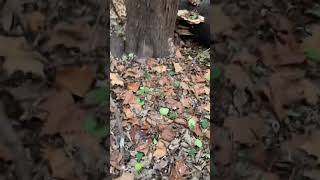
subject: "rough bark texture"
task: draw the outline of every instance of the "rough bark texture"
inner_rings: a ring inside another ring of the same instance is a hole
[[[169,55],[169,50],[168,39],[173,38],[178,8],[179,0],[126,0],[127,14],[126,37],[126,52],[131,52],[135,54],[139,57],[163,57]]]

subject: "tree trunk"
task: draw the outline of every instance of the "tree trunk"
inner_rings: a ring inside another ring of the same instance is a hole
[[[170,54],[169,47],[168,39],[173,38],[178,8],[179,0],[126,0],[127,17],[126,34],[126,38],[125,47],[127,53],[133,53],[140,57],[164,57]]]

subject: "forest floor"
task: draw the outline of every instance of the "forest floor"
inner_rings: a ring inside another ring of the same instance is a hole
[[[214,145],[213,151],[214,179],[261,180],[320,180],[319,160],[320,156],[319,144],[320,140],[320,106],[319,102],[320,88],[320,70],[319,66],[320,58],[320,5],[315,1],[297,1],[293,0],[285,1],[259,1],[253,0],[236,2],[228,0],[226,1],[218,1],[213,5],[212,30],[215,34],[214,54],[213,59],[215,65],[213,73],[220,76],[213,81],[215,90],[213,111],[214,115],[212,131],[214,135],[211,140]]]
[[[119,58],[111,57],[110,77],[111,81],[111,133],[110,137],[111,171],[112,177],[121,180],[139,179],[143,180],[158,179],[210,179],[210,100],[209,96],[210,66],[210,50],[190,43],[190,46],[178,47],[174,55],[167,58],[148,58],[144,64],[136,62],[133,54],[125,54]],[[119,17],[111,10],[111,36],[123,35],[123,26],[119,25]],[[111,42],[116,48],[121,47],[115,42]]]
[[[108,92],[106,67],[107,55],[106,50],[107,46],[105,36],[107,24],[107,15],[103,16],[107,4],[99,4],[95,1],[73,1],[67,0],[51,1],[33,0],[21,1],[0,1],[0,179],[11,180],[21,179],[28,180],[61,179],[88,179],[93,180],[106,178],[108,160],[106,155],[109,149],[107,135],[108,131],[105,120],[109,118],[106,109],[109,96]]]

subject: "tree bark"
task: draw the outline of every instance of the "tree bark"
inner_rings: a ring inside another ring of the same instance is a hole
[[[168,39],[173,38],[176,20],[177,16],[178,6],[179,0],[126,0],[127,15],[126,36],[125,34],[126,39],[125,46],[127,53],[133,53],[140,57],[164,57],[170,54],[169,47]]]

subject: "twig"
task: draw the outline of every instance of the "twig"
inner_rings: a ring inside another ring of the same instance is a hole
[[[119,144],[120,152],[123,153],[123,149],[121,141],[124,141],[124,132],[122,126],[122,120],[120,116],[120,111],[116,104],[115,103],[112,97],[110,95],[110,106],[115,108],[115,112],[116,122],[117,129],[119,133],[119,136],[118,141],[119,139]]]

